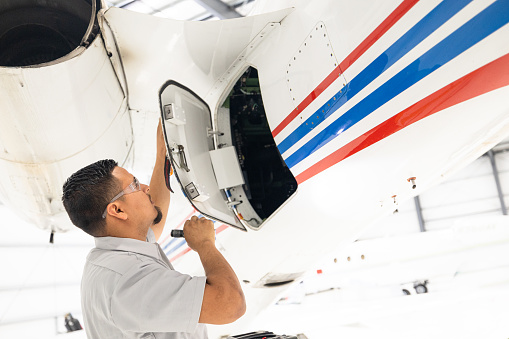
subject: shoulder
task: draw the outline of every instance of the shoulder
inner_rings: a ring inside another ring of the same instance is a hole
[[[95,248],[89,254],[86,262],[85,271],[89,268],[102,269],[113,272],[120,275],[123,275],[132,270],[134,266],[143,265],[141,264],[153,261],[152,259],[143,255],[137,253],[124,251],[107,250]]]

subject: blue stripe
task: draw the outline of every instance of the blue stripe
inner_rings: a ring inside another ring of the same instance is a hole
[[[509,0],[500,0],[495,2],[409,65],[369,95],[332,123],[293,154],[285,160],[288,166],[292,167],[323,146],[340,134],[389,101],[442,66],[482,40],[509,22]]]
[[[162,246],[163,251],[167,249],[169,246],[178,241],[178,238],[172,238],[163,248]]]
[[[185,240],[180,240],[180,242],[174,247],[168,251],[164,253],[168,256],[180,248],[187,243],[186,242]],[[179,241],[175,239],[171,239],[173,240],[169,242],[171,243],[174,240]]]
[[[446,0],[436,7],[384,52],[378,57],[353,79],[305,121],[278,145],[278,148],[281,153],[285,152],[297,142],[357,94],[365,87],[375,79],[446,22],[468,4],[473,0]]]

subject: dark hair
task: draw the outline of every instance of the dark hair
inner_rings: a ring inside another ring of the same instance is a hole
[[[70,176],[63,185],[63,194],[62,198],[63,204],[73,224],[92,236],[104,236],[106,221],[102,215],[110,200],[116,194],[121,190],[119,180],[114,177],[112,173],[113,169],[119,164],[115,161],[110,159],[108,160],[101,160],[96,162],[81,169]]]

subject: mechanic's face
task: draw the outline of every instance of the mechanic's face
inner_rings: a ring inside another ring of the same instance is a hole
[[[147,223],[151,225],[158,223],[162,217],[161,209],[153,204],[149,193],[150,189],[149,186],[139,183],[139,189],[124,195],[121,199],[121,206],[127,214],[128,218],[140,225]],[[135,180],[134,176],[122,167],[115,167],[112,173],[120,182],[123,189],[132,185]]]

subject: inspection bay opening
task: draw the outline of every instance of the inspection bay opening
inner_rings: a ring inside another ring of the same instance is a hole
[[[291,197],[297,191],[297,182],[284,161],[276,145],[269,126],[264,108],[257,70],[251,66],[243,74],[235,84],[218,113],[218,122],[220,131],[228,130],[226,134],[218,138],[218,148],[233,145],[235,148],[245,183],[242,187],[231,189],[229,193],[235,196],[235,200],[243,202],[236,206],[240,214],[251,228],[257,228]],[[247,198],[249,204],[244,203]]]

